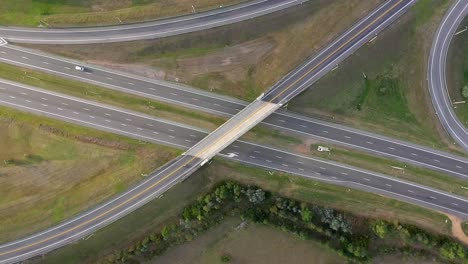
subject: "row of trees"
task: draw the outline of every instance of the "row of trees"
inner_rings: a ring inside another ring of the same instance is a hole
[[[228,181],[219,185],[211,192],[199,197],[195,202],[184,208],[179,220],[165,225],[141,240],[125,249],[115,252],[102,261],[106,263],[136,263],[160,254],[169,247],[194,239],[199,234],[219,223],[227,215],[240,215],[245,219],[274,226],[295,234],[304,239],[313,239],[335,250],[341,255],[348,257],[350,261],[357,260],[362,261],[370,258],[377,252],[416,252],[421,255],[429,254],[449,260],[466,260],[466,249],[457,243],[444,237],[431,234],[412,226],[399,225],[383,221],[375,221],[359,218],[363,224],[359,225],[355,224],[357,217],[329,208],[305,203],[271,194],[259,188],[251,186],[244,186],[232,181]],[[372,244],[380,244],[378,249],[373,249]],[[402,241],[403,247],[395,246]]]

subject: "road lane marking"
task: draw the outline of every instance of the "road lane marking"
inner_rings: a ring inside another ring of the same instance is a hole
[[[44,64],[49,65],[49,63],[47,62],[41,62]]]
[[[386,186],[391,187],[393,186],[390,184],[385,184]]]
[[[76,112],[72,112],[77,115],[80,113]]]
[[[106,79],[111,80],[112,80],[114,79],[110,77],[106,77]]]
[[[249,158],[255,159],[255,156],[249,156]]]
[[[305,125],[300,125],[301,127],[306,128],[308,127]]]
[[[72,69],[68,67],[64,67],[65,69],[70,70]]]
[[[461,169],[462,169],[462,167],[457,165],[454,167]]]
[[[20,58],[26,59],[27,61],[28,57],[23,56]]]
[[[372,146],[373,142],[367,141],[366,141],[367,144],[371,144]]]
[[[415,153],[411,153],[411,155],[415,156],[419,156]]]
[[[61,111],[65,110],[59,107],[57,107],[57,110]]]
[[[127,118],[124,120],[131,122],[133,120],[131,119]]]
[[[110,123],[111,121],[112,120],[105,119],[105,121]]]
[[[349,136],[343,136],[347,139],[351,139],[351,137]]]
[[[391,147],[386,147],[391,150],[395,150],[395,148]]]
[[[329,132],[325,130],[322,130],[322,132],[328,134]]]
[[[370,179],[368,178],[362,178],[366,181],[370,181]]]
[[[436,159],[432,159],[436,162],[440,162],[440,160]]]
[[[15,99],[17,97],[13,96],[9,96],[10,98]]]
[[[134,86],[132,85],[136,85],[134,83],[130,82],[128,82],[128,84]]]
[[[90,116],[92,115],[88,116],[93,119],[96,117],[94,116]]]
[[[137,127],[137,131],[138,130],[142,131],[143,129],[139,127]]]
[[[408,192],[413,193],[415,192],[411,190],[407,190],[409,191]]]
[[[127,124],[121,123],[122,126],[127,126]]]
[[[270,160],[266,160],[266,162],[271,163],[273,162]]]
[[[49,106],[46,104],[41,104],[42,106],[47,107]]]
[[[344,172],[339,173],[343,175],[348,175],[348,173]]]
[[[63,105],[68,106],[68,104],[66,103],[60,103]]]
[[[303,171],[305,170],[302,168],[298,168],[298,170]]]
[[[25,100],[26,102],[31,103],[33,101],[29,100]]]
[[[287,167],[289,166],[286,164],[281,164],[282,166]]]

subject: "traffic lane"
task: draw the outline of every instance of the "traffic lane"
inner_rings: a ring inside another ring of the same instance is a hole
[[[72,61],[56,58],[10,45],[0,46],[0,61],[7,63],[42,71],[63,77],[70,78],[106,87],[112,89],[162,101],[168,102],[186,107],[195,108],[206,112],[215,113],[222,115],[233,115],[244,108],[247,103],[232,99],[228,99],[224,97],[197,90],[190,89],[179,85],[172,85],[166,82],[162,83],[155,80],[149,81],[145,78],[128,74],[120,73],[104,69],[91,65],[85,65],[81,62]],[[75,70],[75,65],[85,66],[85,70],[81,71]]]
[[[152,173],[147,179],[136,186],[131,188],[126,192],[96,207],[91,209],[80,215],[55,227],[28,237],[8,244],[0,245],[0,263],[11,263],[27,259],[34,256],[40,255],[73,242],[82,237],[91,234],[100,228],[113,222],[119,219],[157,197],[174,185],[179,182],[199,168],[201,161],[194,157],[184,155],[179,157]]]
[[[428,198],[432,201],[432,205],[438,208],[446,208],[451,211],[458,209],[452,207],[460,207],[457,213],[462,214],[464,211],[463,204],[453,201],[448,204],[444,199],[454,199],[452,198],[441,198],[436,195],[448,196],[452,197],[452,195],[439,192],[437,195],[432,192],[427,196],[423,187],[412,188],[416,185],[389,178],[382,178],[379,174],[375,174],[336,163],[301,156],[271,148],[258,146],[254,144],[237,141],[220,154],[225,157],[231,153],[238,155],[243,162],[248,162],[273,169],[286,170],[291,173],[312,176],[316,177],[320,176],[329,177],[326,181],[341,181],[345,179],[359,186],[363,184],[371,190],[379,190],[384,194],[390,192],[403,197],[409,197],[425,203]],[[70,113],[71,118],[81,121],[84,125],[104,130],[107,129],[114,133],[129,136],[135,138],[157,143],[168,144],[166,145],[174,144],[175,138],[168,139],[160,137],[160,135],[152,133],[151,129],[134,130],[129,126],[120,127],[119,123],[108,123],[101,125],[102,121],[94,119],[88,120],[84,115],[77,115]],[[49,113],[51,117],[55,117],[54,111],[57,109],[51,108],[49,112],[40,105],[40,101],[34,106],[23,100],[23,104],[28,105],[32,112],[39,111],[43,114]],[[185,147],[180,145],[180,148],[188,148],[193,146],[194,142],[186,142]],[[397,186],[404,183],[406,189],[401,189],[394,190],[393,186]],[[70,107],[74,107],[83,108],[79,101],[75,104],[69,104]],[[398,182],[387,185],[381,181],[390,181]],[[141,116],[132,116],[133,119],[142,118]],[[117,116],[119,112],[117,111],[110,114]],[[201,133],[197,131],[192,131],[188,133]],[[185,127],[182,131],[188,131]],[[178,138],[177,133],[173,137]],[[202,133],[200,136],[205,137]]]
[[[429,61],[428,76],[429,89],[432,101],[438,117],[443,127],[456,142],[466,150],[468,150],[468,132],[462,123],[458,119],[452,108],[447,88],[445,72],[446,66],[446,59],[451,40],[457,28],[468,12],[468,3],[465,1],[457,1],[452,6],[444,17],[435,35],[431,49]]]
[[[110,132],[119,131],[127,131],[133,134],[141,134],[150,137],[157,136],[161,144],[169,144],[174,147],[183,148],[190,146],[205,137],[206,132],[202,130],[180,124],[125,110],[122,110],[116,107],[111,107],[80,99],[61,95],[47,91],[33,90],[28,86],[0,82],[0,104],[13,107],[20,108],[26,111],[30,109],[34,111],[38,110],[42,111],[44,115],[52,115],[63,120],[80,124],[86,123],[108,129],[113,128]]]
[[[459,157],[446,153],[429,149],[409,143],[406,143],[361,131],[357,131],[337,125],[315,121],[304,120],[300,117],[286,113],[281,115],[277,112],[266,119],[262,122],[279,130],[296,133],[301,136],[309,136],[333,143],[343,145],[368,152],[375,153],[381,156],[394,159],[446,173],[465,179],[468,177],[468,159]]]
[[[21,66],[39,67],[45,71],[51,70],[68,78],[78,76],[79,80],[91,82],[97,78],[100,80],[97,84],[133,94],[140,92],[142,96],[152,98],[206,111],[212,113],[231,116],[243,109],[247,103],[240,101],[214,95],[169,83],[162,83],[144,78],[98,68],[89,67],[90,72],[82,73],[73,69],[75,62],[27,51],[9,45],[0,48],[0,52],[7,59],[14,62],[21,60]],[[277,111],[262,123],[287,133],[295,132],[303,136],[309,136],[326,140],[333,143],[340,144],[410,163],[416,165],[434,169],[460,177],[468,176],[468,160],[435,150],[362,131],[355,130],[334,124],[322,122],[309,118],[281,111]]]
[[[210,12],[205,15],[191,15],[167,20],[161,20],[152,23],[127,25],[110,27],[94,27],[90,30],[89,28],[63,29],[58,30],[44,29],[8,28],[0,28],[0,35],[9,40],[15,42],[29,43],[72,44],[95,43],[125,41],[157,38],[170,36],[202,30],[238,22],[264,15],[281,10],[302,3],[302,1],[292,0],[270,0],[268,1],[259,1],[254,4],[243,4],[238,8],[230,8],[223,12]]]
[[[304,65],[294,70],[292,74],[267,92],[263,100],[283,104],[287,102],[309,87],[313,83],[335,67],[338,64],[377,34],[405,12],[416,2],[413,0],[392,0],[385,3],[374,12],[359,22],[358,26],[347,32],[330,45],[315,56]]]
[[[382,174],[375,173],[339,163],[327,161],[313,157],[307,157],[275,149],[246,142],[237,141],[220,153],[226,158],[233,153],[237,155],[231,159],[245,163],[269,169],[281,171],[308,178],[358,189],[392,197],[433,209],[453,214],[456,214],[464,219],[468,218],[468,200],[462,197],[439,191],[435,189],[390,177]]]

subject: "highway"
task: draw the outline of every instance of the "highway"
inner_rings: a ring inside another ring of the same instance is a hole
[[[0,36],[5,39],[12,42],[19,43],[54,44],[84,44],[93,43],[116,42],[146,39],[152,39],[165,37],[208,29],[234,23],[272,13],[304,2],[307,0],[255,0],[227,7],[200,13],[148,22],[114,26],[96,27],[57,29],[6,27],[4,26],[0,27]]]
[[[78,62],[44,54],[10,45],[0,47],[0,61],[34,69],[103,86],[109,88],[191,108],[225,116],[233,116],[246,106],[246,102],[193,89],[181,85],[147,79],[142,77],[110,70],[90,65],[86,65],[88,71],[80,72],[73,69]],[[307,137],[311,137],[350,147],[421,166],[464,178],[468,175],[468,163],[467,159],[425,147],[378,135],[294,114],[283,110],[279,110],[264,120],[263,124],[287,133],[292,133]],[[382,14],[384,9],[396,1],[390,1],[376,9],[344,34],[349,36],[350,32],[356,32],[357,26],[362,25],[366,18],[375,18]],[[318,60],[314,56],[303,65],[311,65]],[[298,72],[293,72],[278,83],[283,83],[286,79],[296,76]],[[391,17],[386,16],[391,21],[402,13],[397,12]],[[301,65],[300,72],[304,72],[306,68]],[[342,43],[344,37],[338,39]],[[317,56],[323,58],[323,53]],[[407,5],[401,12],[406,11]],[[323,70],[320,74],[324,74]]]
[[[428,64],[428,74],[427,76],[429,89],[431,96],[432,103],[440,122],[449,135],[462,147],[468,151],[468,130],[458,119],[452,107],[452,103],[447,89],[446,72],[447,56],[451,41],[458,27],[468,13],[468,1],[464,0],[456,0],[443,19],[434,38],[430,53]]]
[[[151,175],[148,179],[125,193],[58,226],[18,241],[0,246],[0,263],[15,262],[43,253],[67,244],[116,220],[154,198],[204,165],[214,155],[220,152],[222,156],[234,159],[242,159],[245,163],[289,172],[306,177],[387,195],[403,200],[458,215],[467,219],[468,200],[444,192],[344,165],[301,156],[274,149],[237,141],[223,150],[226,144],[234,141],[246,131],[296,95],[349,55],[395,19],[415,2],[410,0],[388,0],[377,16],[368,16],[361,21],[316,56],[284,78],[265,95],[260,97],[234,116],[221,127],[190,146],[187,152]],[[162,120],[70,97],[43,91],[27,86],[1,81],[0,103],[12,107],[114,132],[139,138],[156,138],[157,142],[175,145],[180,145],[176,139],[185,130],[189,130],[188,135],[184,134],[184,144],[189,144],[188,138],[202,132],[186,126],[180,127],[174,123],[166,123]],[[170,138],[169,143],[159,137],[162,126],[165,133]]]
[[[0,104],[17,109],[58,119],[138,139],[185,149],[190,148],[207,135],[205,131],[138,113],[94,102],[59,94],[25,85],[0,80]],[[277,170],[312,179],[385,195],[415,204],[457,215],[463,218],[468,218],[468,199],[419,185],[349,166],[316,158],[308,157],[242,141],[236,141],[220,153],[221,157],[272,170]],[[189,175],[200,166],[201,160],[189,155],[183,155],[159,169],[142,182],[126,192],[55,227],[20,240],[0,246],[0,263],[8,263],[20,261],[55,249],[87,235],[127,214],[146,203]]]

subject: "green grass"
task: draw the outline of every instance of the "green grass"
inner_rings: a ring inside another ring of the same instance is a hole
[[[0,107],[0,144],[3,148],[0,152],[0,173],[1,177],[0,194],[0,243],[27,235],[32,232],[38,231],[60,222],[122,191],[142,179],[142,174],[147,174],[182,152],[181,151],[152,144],[141,144],[140,141],[63,122],[22,112],[4,107]],[[82,138],[92,139],[94,143],[90,143]]]
[[[192,3],[197,11],[201,11],[219,7],[220,4],[227,5],[241,2],[237,0],[223,0],[219,1],[209,0],[203,0],[195,2],[184,0],[137,0],[127,1],[107,0],[105,1],[99,0],[3,0],[0,9],[0,24],[4,25],[27,26],[67,26],[90,25],[104,25],[126,23],[192,13]]]
[[[183,207],[202,193],[207,191],[216,183],[230,178],[245,184],[252,184],[288,197],[316,204],[335,208],[363,216],[368,216],[417,225],[442,234],[450,234],[450,223],[445,223],[446,217],[441,214],[427,209],[377,195],[305,179],[281,173],[275,173],[271,175],[265,170],[236,163],[215,159],[214,163],[199,170],[193,175],[167,192],[162,198],[156,199],[129,215],[105,228],[96,232],[93,236],[85,241],[81,240],[76,243],[48,254],[44,260],[48,263],[75,263],[92,262],[116,249],[120,249],[134,244],[134,240],[141,238],[151,229],[153,230],[174,219],[180,212]]]

